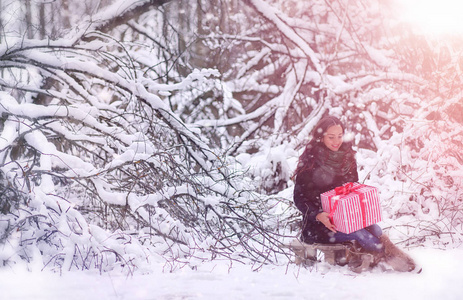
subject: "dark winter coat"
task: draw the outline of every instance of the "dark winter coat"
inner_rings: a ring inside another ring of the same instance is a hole
[[[335,152],[328,149],[323,143],[319,142],[312,147],[308,147],[302,156],[299,162],[303,166],[296,176],[294,191],[294,201],[296,206],[302,213],[303,217],[302,236],[302,241],[309,243],[328,243],[330,231],[320,222],[316,220],[316,215],[323,211],[321,205],[320,194],[335,188],[347,182],[358,182],[357,166],[355,158],[355,154],[350,144],[344,142],[339,150]]]

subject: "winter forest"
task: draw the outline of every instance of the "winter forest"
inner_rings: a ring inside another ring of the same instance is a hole
[[[0,268],[8,269],[20,266],[32,271],[48,270],[59,273],[78,270],[117,271],[124,274],[149,273],[159,268],[168,273],[187,267],[193,269],[213,260],[250,265],[255,272],[266,265],[288,265],[293,254],[281,245],[299,235],[301,217],[292,200],[293,176],[297,161],[316,123],[327,114],[339,117],[346,125],[346,137],[356,145],[360,182],[379,187],[384,221],[381,228],[405,250],[425,246],[441,249],[459,249],[463,241],[463,93],[463,38],[432,38],[396,19],[397,8],[391,0],[202,0],[0,1]]]

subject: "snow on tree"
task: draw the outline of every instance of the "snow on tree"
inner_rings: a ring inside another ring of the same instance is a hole
[[[229,162],[218,147],[211,148],[196,129],[187,124],[171,109],[193,100],[176,98],[176,93],[197,97],[188,90],[212,90],[221,84],[218,71],[211,69],[191,69],[186,78],[174,73],[176,83],[165,82],[159,76],[167,63],[157,61],[157,52],[152,52],[154,42],[145,44],[104,33],[99,29],[111,30],[116,18],[123,18],[119,13],[122,4],[126,14],[135,14],[144,2],[133,4],[123,1],[112,5],[75,27],[79,29],[58,40],[8,40],[1,52],[5,70],[12,76],[3,76],[2,86],[13,93],[23,92],[16,100],[6,92],[1,93],[1,110],[3,118],[2,145],[2,185],[11,188],[16,200],[5,199],[5,219],[2,225],[6,233],[1,242],[9,245],[12,255],[2,257],[5,265],[23,258],[27,261],[41,260],[40,265],[66,270],[74,268],[83,269],[96,267],[105,270],[119,265],[129,270],[144,269],[162,259],[170,267],[221,256],[236,260],[250,258],[255,261],[267,261],[274,238],[265,231],[265,214],[257,194],[253,193],[240,171],[229,167]],[[18,82],[16,75],[26,79]],[[132,24],[126,30],[138,27]],[[125,32],[116,30],[117,35]]]

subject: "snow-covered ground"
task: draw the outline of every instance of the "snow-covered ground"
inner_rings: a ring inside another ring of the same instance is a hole
[[[463,249],[441,250],[424,248],[408,251],[424,269],[420,274],[404,273],[386,273],[374,270],[360,274],[355,274],[342,267],[331,267],[321,262],[316,268],[308,269],[298,267],[293,264],[282,266],[268,266],[254,273],[249,266],[235,265],[231,268],[225,263],[204,264],[194,271],[187,267],[172,273],[158,272],[147,275],[136,275],[127,277],[118,273],[100,275],[94,272],[68,272],[61,275],[42,272],[24,272],[3,268],[0,272],[0,299],[10,300],[19,299],[64,299],[68,300],[143,299],[254,299],[375,299],[418,299],[422,300],[437,299],[463,299]]]

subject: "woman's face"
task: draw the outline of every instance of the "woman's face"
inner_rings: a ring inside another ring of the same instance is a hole
[[[343,142],[343,130],[341,126],[339,125],[334,125],[330,127],[329,127],[324,134],[323,138],[323,142],[327,148],[333,151],[338,151],[341,146]]]

